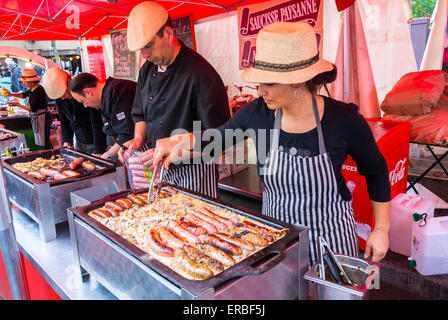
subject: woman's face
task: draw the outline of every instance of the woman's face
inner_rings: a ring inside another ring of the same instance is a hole
[[[24,86],[28,88],[33,88],[34,82],[30,81],[23,81]]]
[[[298,89],[289,84],[265,83],[260,83],[258,89],[258,95],[263,98],[269,109],[275,110],[279,108],[283,108],[289,106],[294,100],[294,91]]]

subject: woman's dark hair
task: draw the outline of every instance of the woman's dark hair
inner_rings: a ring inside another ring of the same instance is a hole
[[[317,75],[313,78],[305,82],[305,86],[310,92],[315,93],[319,91],[322,86],[324,86],[329,96],[329,91],[326,85],[336,80],[337,74],[337,69],[335,65],[333,65],[333,69],[329,71],[323,72]]]
[[[170,16],[168,14],[168,18],[164,25],[161,27],[157,33],[157,35],[160,39],[161,38],[163,37],[163,33],[165,29],[165,27],[168,27],[166,26],[173,28],[172,20]]]
[[[80,74],[73,78],[70,82],[68,86],[70,90],[71,91],[84,96],[83,90],[86,88],[91,88],[96,87],[97,83],[98,83],[98,79],[95,75],[88,73],[80,73]]]

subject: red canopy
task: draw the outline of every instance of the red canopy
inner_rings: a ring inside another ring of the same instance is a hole
[[[144,0],[18,0],[0,0],[0,40],[75,40],[81,37],[92,37],[107,34],[112,30],[127,28],[127,17],[132,8]],[[172,18],[183,16],[191,14],[195,20],[235,10],[238,6],[251,4],[266,1],[264,0],[160,0],[159,2],[168,10]],[[335,0],[339,8],[344,7],[356,0]],[[77,12],[79,19],[79,28],[73,28]]]

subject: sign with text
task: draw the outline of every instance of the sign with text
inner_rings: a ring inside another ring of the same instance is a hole
[[[176,18],[172,20],[174,33],[177,39],[182,41],[185,45],[194,50],[196,50],[194,27],[192,15],[188,15],[180,18]]]
[[[246,69],[253,65],[255,57],[256,38],[258,33],[263,27],[276,22],[290,22],[305,21],[315,29],[318,42],[320,44],[322,37],[322,0],[275,0],[247,6],[242,6],[238,8],[239,51],[239,69]]]
[[[135,52],[129,51],[127,44],[127,30],[119,30],[111,33],[111,40],[113,52],[113,57],[114,77],[124,79],[135,80],[136,76],[136,57]]]

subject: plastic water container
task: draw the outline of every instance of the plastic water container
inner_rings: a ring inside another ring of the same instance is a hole
[[[389,249],[394,252],[407,256],[411,256],[412,236],[412,229],[414,221],[413,218],[413,214],[416,213],[422,214],[426,213],[427,218],[432,218],[434,214],[434,202],[429,199],[423,199],[417,195],[409,195],[402,193],[392,199],[391,204],[390,222],[389,239],[390,245]]]
[[[448,216],[443,217],[437,217],[426,220],[426,224],[422,221],[415,222],[413,226],[412,256],[416,264],[416,270],[424,276],[442,274],[448,274]]]

